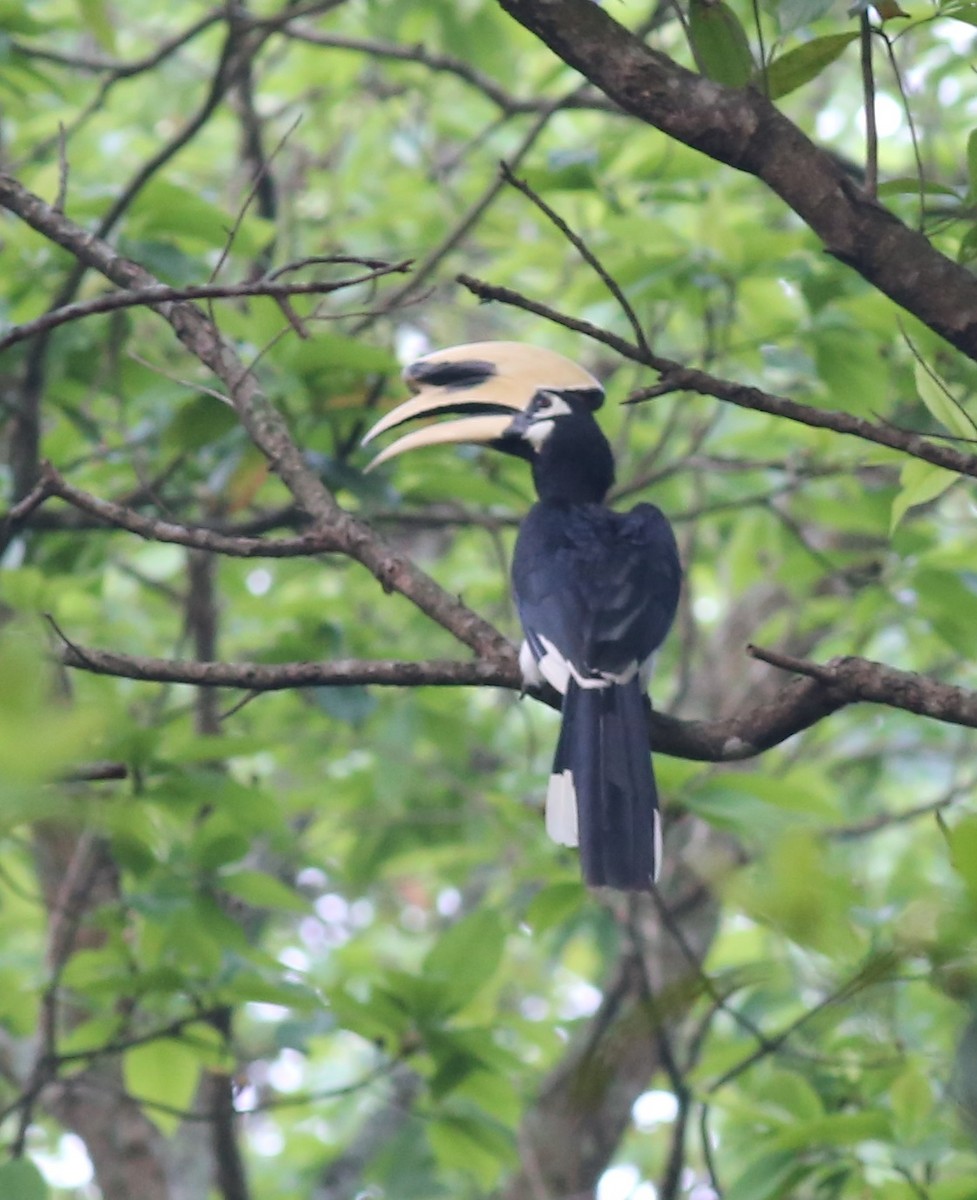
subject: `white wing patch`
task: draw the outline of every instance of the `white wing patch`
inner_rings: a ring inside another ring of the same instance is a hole
[[[518,659],[521,673],[525,687],[536,687],[541,685],[544,679],[528,641],[521,642]]]
[[[540,636],[539,640],[544,649],[544,653],[536,660],[539,673],[554,689],[562,695],[566,694],[571,671],[571,667],[568,661],[554,646],[549,640]]]
[[[623,685],[629,682],[638,671],[638,663],[632,663],[619,673],[603,672],[594,676],[585,676],[546,638],[540,635],[539,641],[545,651],[537,661],[538,673],[560,694],[565,695],[571,676],[581,688],[605,688],[615,684]],[[522,653],[519,662],[522,664]]]
[[[578,843],[578,825],[576,792],[571,771],[567,769],[560,773],[551,775],[548,784],[545,809],[547,834],[555,842],[562,845],[576,847]]]

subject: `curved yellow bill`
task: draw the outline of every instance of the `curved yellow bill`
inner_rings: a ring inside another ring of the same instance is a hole
[[[487,407],[504,407],[515,412],[522,411],[523,405],[510,397],[494,397],[490,399],[480,392],[468,399],[457,394],[438,394],[432,389],[425,389],[417,395],[405,401],[386,414],[363,436],[361,444],[366,445],[383,433],[415,418],[448,413],[463,413],[467,409],[483,409]]]
[[[397,426],[418,418],[453,415],[461,419],[429,427],[399,439],[370,463],[370,469],[408,450],[427,445],[464,442],[485,443],[499,439],[513,416],[526,410],[539,390],[574,391],[593,408],[599,407],[604,395],[600,384],[589,372],[554,351],[512,342],[476,342],[435,351],[414,361],[405,368],[402,376],[414,395],[380,418],[361,440],[364,445]]]
[[[370,472],[381,464],[412,449],[434,445],[456,443],[486,444],[502,437],[513,419],[508,415],[482,415],[429,426],[404,435],[383,450],[366,466],[365,471]],[[399,424],[400,420],[389,423],[386,428]],[[382,431],[378,426],[368,436]],[[400,410],[394,410],[388,417],[393,416]]]

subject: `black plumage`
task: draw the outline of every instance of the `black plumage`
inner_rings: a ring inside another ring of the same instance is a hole
[[[614,479],[614,456],[593,415],[603,400],[603,389],[593,376],[558,353],[515,343],[494,342],[455,347],[428,355],[407,367],[404,377],[416,395],[379,420],[365,440],[419,417],[448,414],[462,418],[405,434],[374,459],[374,465],[417,447],[456,442],[484,443],[530,462],[538,498],[520,527],[512,565],[512,588],[526,639],[519,659],[528,683],[547,682],[563,695],[562,723],[547,795],[547,829],[557,842],[579,846],[585,882],[627,890],[649,890],[659,868],[660,840],[657,795],[649,748],[647,685],[652,656],[667,634],[677,606],[682,572],[671,526],[657,507],[642,503],[627,513],[613,512],[604,502]]]
[[[512,566],[513,589],[528,648],[542,676],[564,694],[563,719],[548,799],[548,825],[557,840],[573,842],[571,805],[576,810],[576,832],[584,877],[589,884],[636,890],[648,889],[658,869],[657,796],[648,744],[647,704],[644,694],[651,657],[666,636],[677,606],[681,575],[675,538],[664,515],[652,504],[640,504],[627,513],[616,513],[601,503],[614,480],[611,451],[588,407],[568,392],[560,396],[566,411],[553,419],[552,429],[530,457],[539,499],[521,525]],[[553,404],[536,399],[513,423],[515,434],[524,437]],[[513,432],[497,446],[526,458],[523,448],[508,444]]]

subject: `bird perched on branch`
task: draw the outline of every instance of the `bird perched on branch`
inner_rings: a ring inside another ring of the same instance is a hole
[[[456,420],[431,424],[400,437],[372,461],[371,468],[411,449],[447,443],[481,443],[530,463],[538,499],[521,524],[512,562],[512,586],[525,637],[519,660],[528,685],[547,683],[563,696],[561,728],[546,799],[546,827],[555,841],[579,847],[584,879],[589,885],[648,891],[659,869],[661,853],[660,820],[649,746],[647,685],[654,653],[666,636],[677,606],[682,571],[671,526],[658,508],[642,502],[625,514],[612,511],[604,502],[615,478],[612,451],[593,415],[605,399],[602,386],[588,371],[553,351],[507,342],[484,342],[433,352],[407,366],[403,376],[415,395],[382,418],[366,435],[364,442],[416,418],[452,415]]]

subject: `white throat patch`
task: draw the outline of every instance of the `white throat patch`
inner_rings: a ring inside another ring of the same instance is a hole
[[[525,434],[525,438],[534,448],[538,452],[553,431],[554,420],[570,414],[572,409],[563,398],[556,393],[544,389],[543,393],[550,401],[546,407],[540,409],[539,415],[534,417]]]

